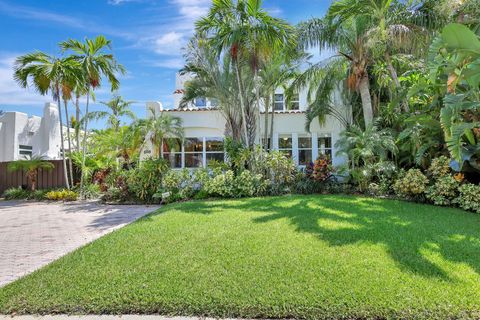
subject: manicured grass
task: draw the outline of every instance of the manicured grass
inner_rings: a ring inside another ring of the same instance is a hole
[[[0,313],[149,313],[243,317],[364,318],[402,317],[411,318],[480,318],[480,216],[459,210],[395,201],[344,196],[288,196],[281,197],[218,201],[201,201],[169,205],[142,220],[103,238],[0,290]]]

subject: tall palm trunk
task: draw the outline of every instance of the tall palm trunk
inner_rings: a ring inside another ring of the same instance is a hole
[[[64,105],[66,118],[67,134],[67,139],[69,151],[68,166],[69,164],[69,173],[70,181],[73,188],[74,183],[73,174],[73,167],[71,157],[72,148],[71,146],[70,127],[69,115],[68,110],[68,100],[64,98]]]
[[[64,141],[63,128],[63,124],[61,108],[61,104],[59,91],[57,89],[57,100],[59,116],[60,130],[61,145],[62,153],[62,159],[63,163],[64,171],[65,184],[67,189],[70,189],[70,185],[68,176],[66,160],[65,155]]]
[[[361,97],[363,112],[365,124],[365,127],[367,127],[372,123],[373,119],[373,110],[369,84],[368,74],[365,71],[365,73],[362,77],[359,84],[359,89]]]
[[[77,124],[75,129],[75,133],[76,145],[77,152],[80,152],[80,127],[81,129],[80,120],[80,106],[79,102],[80,98],[80,95],[77,91],[76,96],[75,104],[76,112],[75,119]]]
[[[234,64],[235,64],[236,72],[237,83],[239,90],[239,94],[241,106],[241,111],[243,128],[245,137],[245,142],[248,149],[250,146],[249,141],[249,137],[247,128],[247,124],[245,112],[246,107],[245,104],[243,93],[243,84],[242,84],[238,58],[236,58]]]
[[[271,93],[270,97],[271,96],[272,98],[271,113],[270,136],[270,150],[273,150],[273,139],[274,121],[274,117],[275,113],[274,106],[274,102],[273,96],[274,98],[274,93]]]
[[[263,146],[261,140],[261,130],[260,111],[260,96],[259,85],[258,72],[258,68],[255,67],[254,76],[255,80],[255,84],[256,104],[256,115],[258,126],[257,125],[258,131],[259,145],[262,150]],[[261,152],[260,155],[261,159],[263,158],[263,154]]]
[[[270,97],[268,93],[266,97],[265,96],[265,101],[264,120],[264,147],[265,151],[268,151],[269,149],[268,136],[268,127],[269,113]]]
[[[385,59],[387,67],[388,70],[393,81],[396,91],[398,91],[401,87],[397,72],[394,66],[393,65],[390,54],[389,55],[388,50],[385,54]],[[402,108],[405,112],[409,112],[409,107],[408,102],[403,99],[402,98],[401,104]]]
[[[85,118],[84,128],[82,151],[81,175],[80,188],[80,199],[83,199],[84,187],[84,181],[85,177],[84,177],[86,154],[87,137],[88,121],[89,108],[90,92],[90,87],[89,85],[87,92],[87,97],[85,113],[84,120]]]

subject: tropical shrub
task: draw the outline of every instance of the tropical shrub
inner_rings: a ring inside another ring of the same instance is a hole
[[[329,156],[325,155],[320,155],[315,161],[313,167],[312,178],[315,180],[322,182],[328,180],[332,175],[334,171],[334,166],[333,168],[332,162]]]
[[[450,165],[450,159],[445,156],[441,156],[432,160],[432,162],[428,170],[429,174],[435,179],[438,179],[445,176],[450,174],[451,170]]]
[[[469,184],[463,184],[459,189],[459,197],[455,201],[461,208],[465,210],[469,210],[480,214],[480,185]]]
[[[262,195],[265,193],[269,184],[269,181],[263,179],[262,175],[258,174],[254,174],[248,170],[244,170],[242,173],[235,178],[235,186],[234,191],[237,197],[248,197]]]
[[[397,196],[405,198],[416,199],[423,195],[426,190],[429,181],[427,177],[418,169],[410,169],[403,175],[396,180],[393,186],[393,188]]]
[[[102,191],[104,191],[104,192],[108,190],[107,185],[103,183],[101,184],[87,184],[84,186],[83,195],[85,199],[98,199],[102,195]]]
[[[446,206],[451,205],[453,200],[457,197],[458,193],[459,183],[454,177],[448,175],[438,178],[434,184],[428,188],[426,193],[426,197],[436,205],[442,206]]]
[[[128,171],[126,183],[127,181],[128,190],[135,199],[148,203],[151,203],[155,201],[154,195],[160,191],[161,186],[161,182],[165,174],[170,170],[167,162],[162,159],[154,160],[150,159],[142,162],[140,166],[134,169]]]
[[[229,170],[224,173],[219,174],[208,180],[203,187],[203,189],[207,194],[211,196],[226,197],[235,197],[234,190],[236,189],[234,188],[235,176],[233,170]]]
[[[62,201],[74,201],[78,199],[78,195],[75,191],[63,189],[64,190],[56,190],[48,192],[45,196],[47,200]]]
[[[18,188],[10,188],[6,190],[5,191],[3,195],[6,200],[13,200],[24,199],[28,199],[31,193],[27,190],[20,187],[16,187]]]

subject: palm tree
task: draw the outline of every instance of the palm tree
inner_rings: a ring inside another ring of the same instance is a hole
[[[257,70],[258,62],[260,56],[262,52],[266,53],[270,50],[274,51],[287,43],[289,38],[289,33],[290,27],[286,22],[269,16],[267,12],[261,8],[262,0],[213,0],[209,13],[203,18],[196,22],[196,29],[198,33],[206,35],[219,56],[223,53],[231,56],[231,60],[235,70],[241,108],[242,122],[245,138],[245,143],[249,148],[251,140],[247,126],[246,111],[247,107],[245,95],[247,94],[244,85],[241,65],[249,60],[255,66],[253,70]]]
[[[62,157],[64,165],[64,171],[66,186],[69,190],[70,186],[67,171],[64,142],[63,129],[63,124],[60,99],[63,94],[63,90],[70,87],[78,81],[78,62],[71,58],[59,58],[48,55],[42,52],[35,52],[18,57],[15,62],[14,73],[14,78],[21,87],[25,88],[29,86],[29,79],[37,92],[43,95],[51,93],[57,104],[59,115],[61,144],[62,152]]]
[[[269,63],[265,64],[259,72],[260,85],[259,85],[264,102],[265,107],[264,126],[264,149],[267,150],[273,146],[268,146],[268,139],[269,137],[271,142],[273,140],[274,110],[274,95],[276,88],[283,86],[285,89],[289,83],[298,76],[301,65],[309,59],[310,55],[300,51],[287,48],[278,52],[275,56],[270,59]],[[286,90],[287,96],[296,91],[293,87]],[[268,132],[269,127],[268,123],[270,119],[270,135]]]
[[[417,53],[422,50],[425,53],[430,34],[424,26],[415,18],[414,9],[405,4],[390,0],[340,0],[334,2],[329,8],[327,15],[328,19],[337,20],[337,23],[341,23],[350,19],[361,17],[369,21],[370,25],[367,32],[368,38],[368,45],[372,53],[377,56],[383,57],[394,86],[397,91],[400,89],[400,83],[398,75],[392,61],[392,55],[399,52],[408,53]],[[408,112],[408,103],[403,103],[404,109]]]
[[[230,136],[237,141],[242,141],[242,118],[237,106],[239,105],[239,94],[235,74],[231,67],[231,59],[228,55],[219,59],[206,41],[197,36],[191,39],[187,47],[185,58],[187,63],[181,71],[182,74],[189,74],[193,75],[193,79],[185,83],[184,92],[180,106],[185,107],[196,98],[200,97],[204,97],[216,102],[216,107],[222,114],[226,121],[225,135]]]
[[[307,116],[307,127],[316,116],[321,120],[325,115],[335,113],[335,108],[331,100],[334,92],[338,87],[339,83],[346,80],[348,88],[359,91],[361,97],[364,120],[366,128],[372,123],[374,114],[370,90],[368,67],[372,64],[371,54],[369,50],[367,32],[370,26],[369,21],[361,17],[355,17],[345,21],[338,22],[327,19],[314,18],[300,24],[299,29],[299,44],[305,49],[318,47],[322,49],[337,50],[338,54],[326,60],[312,65],[295,81],[294,86],[298,88],[309,87],[309,108],[314,116]]]
[[[135,102],[131,101],[126,101],[120,96],[115,95],[109,102],[100,102],[107,107],[108,111],[97,111],[91,112],[81,121],[85,121],[87,117],[89,120],[94,120],[107,119],[107,123],[109,127],[114,129],[115,132],[118,132],[121,124],[121,117],[126,117],[132,120],[136,120],[135,114],[130,110],[130,106]]]
[[[21,160],[14,161],[9,163],[7,167],[9,171],[24,171],[28,180],[30,180],[31,184],[31,191],[36,191],[36,185],[38,173],[38,169],[49,170],[47,171],[53,170],[54,166],[51,162],[45,161],[42,157],[34,156],[29,159]]]
[[[158,115],[154,108],[150,109],[151,117],[145,120],[139,120],[136,125],[136,130],[138,130],[144,141],[150,141],[154,149],[154,153],[159,159],[161,156],[161,151],[165,143],[178,139],[183,140],[184,136],[183,122],[181,118],[161,111],[159,115]]]
[[[72,148],[70,131],[71,125],[69,120],[68,105],[68,101],[72,99],[72,87],[73,86],[68,83],[63,83],[62,86],[62,99],[64,103],[65,115],[66,124],[67,130],[67,138],[69,153],[69,157],[68,161],[69,165],[69,173],[70,181],[73,187],[74,182],[73,175],[73,167],[71,157]]]
[[[337,150],[337,155],[344,155],[348,156],[352,168],[373,164],[381,160],[386,160],[390,154],[396,155],[398,151],[393,137],[389,131],[385,129],[379,129],[375,124],[371,124],[364,130],[357,126],[353,125],[341,133],[340,137],[335,144]]]
[[[111,85],[111,91],[116,91],[119,87],[119,81],[116,74],[118,72],[124,74],[125,70],[123,66],[118,63],[112,54],[104,52],[108,49],[111,49],[111,41],[102,36],[98,36],[93,40],[86,38],[84,43],[73,39],[60,43],[60,46],[64,52],[70,50],[74,52],[71,58],[78,62],[81,66],[82,71],[85,82],[83,88],[86,92],[87,96],[85,111],[85,117],[88,117],[89,111],[89,102],[92,91],[101,86],[102,76],[105,76]],[[86,118],[83,129],[84,133],[82,151],[83,155],[82,166],[82,171],[84,166],[86,154],[86,141],[88,134],[88,118]],[[83,198],[83,189],[84,179],[82,173],[80,185],[80,197]]]

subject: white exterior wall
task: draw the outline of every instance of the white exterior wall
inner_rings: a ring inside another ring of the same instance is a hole
[[[29,118],[27,114],[18,112],[7,112],[0,117],[0,162],[17,160],[26,158],[20,154],[19,145],[31,146],[33,156],[41,156],[49,160],[61,159],[61,146],[59,118],[57,106],[52,103],[46,103],[43,112],[43,117],[33,116]]]

